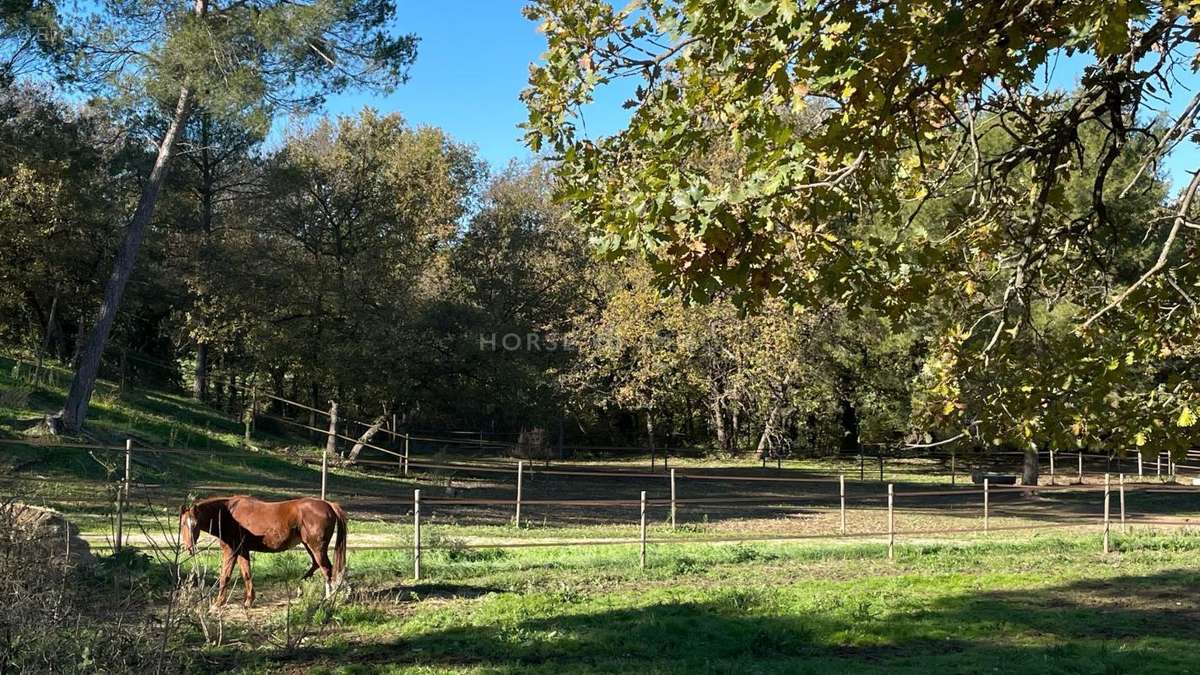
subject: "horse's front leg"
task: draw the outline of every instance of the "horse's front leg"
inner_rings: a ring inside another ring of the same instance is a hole
[[[237,555],[237,559],[243,580],[245,589],[244,596],[244,607],[248,609],[252,606],[255,596],[251,573],[250,551],[242,551]]]
[[[223,556],[218,581],[218,591],[217,596],[213,604],[214,607],[221,607],[225,602],[227,593],[228,583],[232,573],[234,564],[236,557],[234,551],[229,545],[222,542],[222,552]]]

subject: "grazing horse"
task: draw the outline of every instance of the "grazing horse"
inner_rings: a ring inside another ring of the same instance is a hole
[[[337,503],[313,498],[303,498],[277,502],[269,502],[243,495],[202,499],[180,509],[180,539],[189,554],[194,554],[200,531],[208,532],[220,541],[223,554],[216,605],[225,604],[227,586],[235,561],[239,564],[245,587],[245,607],[251,607],[255,595],[251,576],[250,555],[252,551],[267,552],[283,552],[301,543],[311,557],[311,566],[303,578],[307,579],[319,568],[325,577],[326,598],[332,593],[334,582],[341,579],[345,571],[347,516]],[[328,548],[336,530],[335,563],[330,562]]]

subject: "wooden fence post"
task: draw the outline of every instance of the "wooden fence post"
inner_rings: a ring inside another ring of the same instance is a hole
[[[333,454],[337,452],[338,406],[335,400],[329,400],[330,406],[328,414],[329,420],[326,442],[326,449],[329,453]]]
[[[521,509],[523,486],[524,460],[520,460],[518,463],[516,491],[515,526],[520,529],[521,521]]]
[[[956,484],[956,451],[951,449],[951,482],[952,486]]]
[[[640,499],[640,553],[639,557],[641,570],[646,567],[646,492],[641,490]]]
[[[983,484],[983,529],[986,533],[989,529],[989,479],[985,477]]]
[[[888,559],[893,561],[894,557],[895,530],[894,527],[894,486],[890,482],[888,485],[888,533],[889,537],[888,542]]]
[[[839,474],[839,486],[840,508],[840,533],[844,536],[847,532],[846,501],[845,485],[844,474]]]
[[[409,474],[409,462],[410,440],[410,434],[406,432],[405,436],[403,462],[403,473],[406,478]]]
[[[1109,553],[1110,549],[1110,479],[1109,474],[1105,474],[1104,492],[1103,535],[1103,540],[1102,549],[1105,554]]]
[[[1127,532],[1126,521],[1125,496],[1125,486],[1124,475],[1123,473],[1119,475],[1119,503],[1120,515],[1121,531],[1123,534]]]
[[[327,490],[328,457],[328,451],[324,450],[322,455],[321,476],[321,500],[326,500]]]
[[[671,498],[670,519],[672,531],[674,531],[676,527],[676,473],[674,468],[670,468],[670,492]]]
[[[116,521],[116,531],[114,545],[114,549],[119,554],[123,545],[123,519],[125,506],[128,500],[131,474],[131,460],[132,440],[127,438],[125,456],[124,477],[121,485],[118,490],[118,499]]]
[[[413,544],[414,548],[413,558],[414,564],[414,580],[419,581],[421,577],[421,533],[420,510],[420,489],[414,489],[413,513],[414,517],[414,540]]]

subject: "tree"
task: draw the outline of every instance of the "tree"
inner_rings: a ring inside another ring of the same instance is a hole
[[[353,86],[388,88],[403,81],[415,54],[416,39],[410,35],[391,36],[387,27],[395,11],[391,0],[321,0],[305,5],[274,1],[216,3],[198,0],[190,7],[160,0],[148,7],[119,2],[105,3],[76,34],[90,39],[75,45],[84,79],[97,85],[115,83],[119,95],[145,107],[157,105],[167,110],[167,123],[157,143],[157,153],[118,250],[97,319],[81,351],[79,363],[58,422],[69,431],[81,429],[103,352],[147,226],[153,215],[178,140],[196,106],[220,117],[268,116],[281,105],[314,106],[326,95]]]
[[[227,252],[220,245],[227,228],[236,226],[228,216],[248,210],[250,200],[261,190],[259,168],[252,154],[262,139],[262,130],[247,125],[241,120],[224,120],[200,109],[192,117],[181,139],[183,165],[169,184],[180,196],[177,213],[172,214],[185,256],[178,262],[180,268],[176,274],[185,280],[188,305],[180,318],[188,339],[195,342],[195,359],[192,394],[199,401],[207,398],[212,346],[219,343],[223,327],[212,325],[208,315],[213,300],[209,289],[220,282],[215,276],[224,272],[219,258]]]
[[[550,47],[526,89],[528,143],[555,156],[561,195],[610,256],[639,255],[649,260],[659,283],[698,301],[730,293],[739,304],[752,307],[775,295],[809,306],[872,307],[895,319],[934,318],[935,344],[923,379],[930,403],[945,412],[925,430],[945,429],[981,444],[1069,443],[1118,449],[1155,446],[1180,448],[1193,440],[1198,395],[1187,374],[1194,368],[1197,276],[1189,225],[1200,175],[1194,174],[1172,199],[1155,194],[1159,159],[1193,130],[1200,99],[1175,84],[1195,74],[1196,12],[1177,4],[922,1],[897,4],[649,0],[619,10],[602,1],[541,0],[526,11],[542,24]],[[590,140],[576,131],[580,111],[602,87],[634,78],[630,124],[612,136]],[[1039,73],[1061,54],[1087,59],[1078,91],[1066,93],[1039,86]],[[1137,212],[1152,255],[1111,244],[1131,234],[1122,223]],[[712,171],[708,156],[732,138],[732,170]],[[1032,334],[1041,361],[1021,357]],[[955,376],[969,369],[976,373],[970,387]]]
[[[331,389],[346,412],[350,395],[374,416],[382,410],[401,411],[412,403],[404,399],[425,388],[412,379],[437,355],[430,353],[440,337],[425,333],[422,322],[426,305],[446,299],[445,269],[450,248],[477,188],[481,167],[473,152],[435,128],[410,129],[399,115],[380,115],[369,109],[357,116],[319,122],[314,128],[291,135],[281,149],[268,159],[261,198],[254,210],[253,231],[243,243],[242,258],[257,260],[258,284],[244,279],[244,271],[221,280],[220,296],[227,307],[213,323],[224,324],[248,316],[247,338],[259,367],[279,369],[306,383],[315,407],[322,407]]]
[[[121,235],[108,219],[108,213],[125,207],[129,188],[134,187],[128,177],[144,158],[136,146],[107,120],[103,110],[71,107],[42,88],[23,84],[0,89],[0,118],[7,120],[0,130],[0,237],[6,244],[0,248],[0,334],[6,341],[32,349],[44,346],[61,358],[70,358],[79,315],[94,310],[92,299],[98,289],[96,270],[106,262],[104,254]]]
[[[65,44],[63,31],[55,2],[39,0],[4,0],[0,5],[0,87],[7,87],[19,77],[47,64],[47,60],[56,61],[62,58]]]

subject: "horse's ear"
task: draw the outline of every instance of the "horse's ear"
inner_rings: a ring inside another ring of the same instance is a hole
[[[185,514],[189,509],[189,505],[186,503],[182,503],[180,509],[180,514],[181,516]]]

